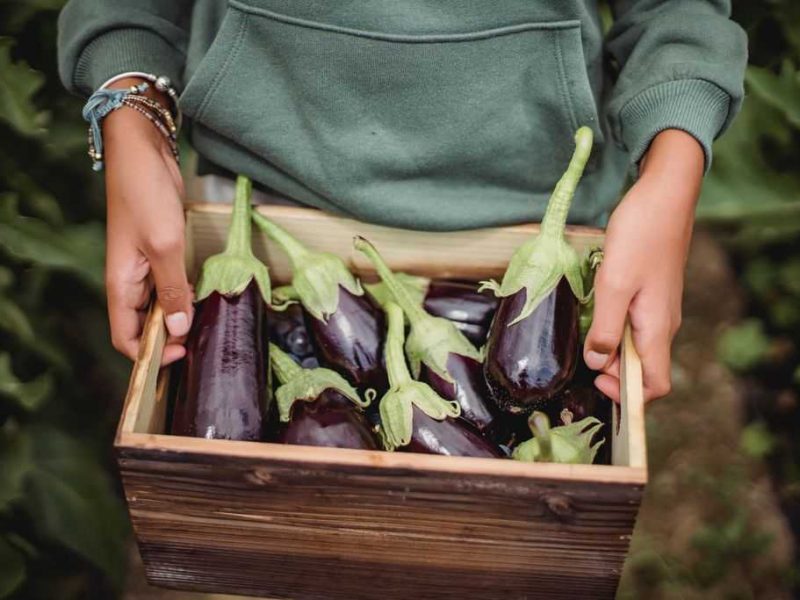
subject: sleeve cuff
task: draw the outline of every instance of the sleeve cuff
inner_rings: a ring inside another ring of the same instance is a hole
[[[135,71],[148,72],[157,76],[166,75],[178,89],[181,85],[184,59],[183,53],[157,34],[145,29],[120,29],[109,31],[91,41],[82,51],[74,72],[74,87],[86,95],[90,94],[111,78],[121,73]]]
[[[654,138],[658,133],[667,129],[681,129],[696,138],[704,150],[706,171],[710,168],[712,156],[712,143],[722,130],[727,120],[731,100],[729,95],[715,84],[699,79],[688,79],[669,82],[650,87],[629,101],[622,109],[619,116],[622,143],[629,153],[634,164],[638,163]]]

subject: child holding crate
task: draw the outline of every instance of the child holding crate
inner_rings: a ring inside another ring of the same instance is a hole
[[[105,169],[108,211],[107,287],[113,345],[126,355],[136,357],[145,307],[154,284],[171,336],[163,357],[165,364],[183,357],[182,340],[190,328],[192,295],[183,264],[183,184],[176,158],[176,135],[182,113],[191,126],[191,141],[200,156],[198,170],[216,190],[235,172],[253,178],[264,200],[296,203],[393,226],[421,229],[452,230],[540,220],[550,191],[571,154],[573,133],[581,124],[593,128],[596,145],[570,216],[572,223],[607,224],[605,259],[597,277],[594,322],[585,343],[586,365],[601,372],[595,384],[610,397],[619,398],[619,343],[627,317],[643,362],[645,394],[649,400],[669,393],[671,343],[680,323],[683,275],[702,178],[711,163],[711,143],[730,124],[742,100],[747,38],[729,18],[729,0],[612,0],[613,26],[604,33],[596,0],[400,0],[396,2],[284,2],[280,0],[71,0],[60,16],[60,74],[69,89],[92,97],[85,113],[93,126],[91,155]],[[627,176],[633,171],[637,179],[618,202]]]

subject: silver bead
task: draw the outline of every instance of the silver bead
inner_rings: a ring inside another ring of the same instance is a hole
[[[165,76],[158,76],[155,82],[155,87],[158,91],[163,92],[168,91],[171,86],[171,82],[169,78]]]

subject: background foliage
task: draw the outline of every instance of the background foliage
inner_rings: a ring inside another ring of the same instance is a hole
[[[10,1],[0,1],[0,599],[13,594],[21,598],[112,598],[122,583],[126,561],[127,524],[123,506],[108,469],[111,437],[128,368],[109,348],[102,289],[104,240],[100,183],[87,168],[85,132],[79,118],[80,102],[65,93],[57,79],[55,61],[56,19],[61,0]]]
[[[120,590],[126,566],[127,523],[116,485],[109,473],[111,439],[129,367],[110,350],[102,293],[103,213],[100,179],[92,174],[85,152],[85,130],[79,116],[81,102],[63,92],[55,71],[56,17],[64,0],[0,0],[0,598],[113,598]],[[750,35],[751,64],[747,74],[747,98],[741,115],[716,148],[715,161],[705,187],[699,215],[725,244],[748,297],[748,318],[726,331],[719,341],[718,356],[744,379],[751,422],[742,441],[748,453],[770,461],[778,495],[798,534],[797,506],[800,495],[800,426],[798,349],[800,345],[800,243],[794,241],[800,228],[800,7],[798,0],[734,0],[734,15]],[[769,540],[747,536],[738,517],[702,531],[703,571],[686,578],[693,585],[724,576],[732,549],[746,553],[758,552]]]

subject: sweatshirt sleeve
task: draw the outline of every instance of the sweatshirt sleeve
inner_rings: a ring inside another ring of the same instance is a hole
[[[176,86],[181,86],[188,37],[187,30],[192,8],[192,0],[70,0],[60,14],[58,33],[58,52],[59,72],[63,83],[70,91],[88,95],[113,76],[130,71],[136,71],[168,76]]]
[[[683,130],[694,136],[703,147],[706,158],[706,168],[710,167],[712,142],[729,125],[739,109],[744,95],[743,83],[747,57],[747,42],[745,32],[730,19],[730,0],[613,0],[612,5],[615,21],[606,39],[606,49],[617,77],[608,105],[608,118],[615,141],[629,153],[633,162],[637,164],[658,132],[671,128]]]

